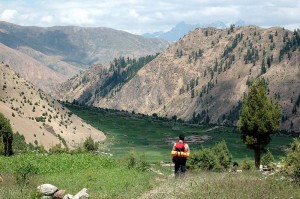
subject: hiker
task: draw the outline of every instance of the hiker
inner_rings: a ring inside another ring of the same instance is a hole
[[[184,142],[184,135],[179,135],[179,140],[175,143],[174,144],[172,152],[173,159],[172,159],[175,164],[175,177],[178,177],[180,172],[184,175],[186,171],[186,163],[187,159],[189,156],[190,150],[188,144]]]

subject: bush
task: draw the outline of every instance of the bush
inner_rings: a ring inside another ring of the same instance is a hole
[[[222,141],[214,146],[212,149],[218,160],[220,164],[224,169],[228,169],[230,165],[232,160],[232,156],[229,151],[227,146],[225,140]]]
[[[19,132],[15,132],[17,133],[13,134],[13,150],[18,153],[23,153],[27,151],[27,147],[28,147],[26,143],[24,135],[19,134]]]
[[[94,151],[98,150],[99,146],[99,143],[94,141],[91,137],[90,137],[86,138],[86,139],[83,144],[84,148],[88,151]]]
[[[300,182],[300,139],[298,138],[299,139],[294,139],[289,149],[288,150],[287,155],[283,160],[284,167],[284,171],[286,175],[291,177],[298,182]]]
[[[193,152],[190,159],[189,164],[188,166],[193,169],[207,170],[216,171],[223,171],[229,168],[229,167],[231,163],[232,157],[228,149],[225,141],[221,141],[223,142],[218,143],[213,147],[211,149],[207,148],[203,148],[200,150]]]
[[[261,159],[261,164],[264,166],[270,167],[273,165],[271,164],[275,162],[275,161],[274,157],[270,151],[271,150],[267,150],[267,152],[263,154],[262,158]]]
[[[142,172],[149,170],[150,166],[145,159],[145,156],[137,156],[135,152],[133,151],[131,151],[129,155],[125,160],[125,164],[128,169],[135,169],[139,171],[144,171]]]
[[[59,144],[57,144],[51,148],[50,148],[49,152],[52,153],[68,153],[69,152],[68,149],[69,148],[63,147],[62,146],[59,142]]]
[[[21,185],[27,185],[29,182],[29,178],[34,175],[38,173],[38,168],[30,163],[26,163],[19,165],[15,170],[15,176],[18,184]]]
[[[253,166],[253,164],[249,158],[244,158],[246,159],[243,159],[241,166],[242,170],[251,170]]]
[[[220,168],[220,164],[217,157],[211,149],[207,148],[202,148],[201,150],[197,151],[194,152],[191,157],[189,162],[189,166],[193,169],[208,170],[217,170]]]

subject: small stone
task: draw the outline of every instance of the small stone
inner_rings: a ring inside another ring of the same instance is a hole
[[[53,198],[56,199],[63,199],[65,194],[65,190],[57,190],[59,191],[55,192]]]

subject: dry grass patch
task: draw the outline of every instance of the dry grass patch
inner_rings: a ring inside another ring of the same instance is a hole
[[[201,173],[190,173],[183,178],[175,179],[171,177],[161,185],[142,196],[143,199],[150,198],[160,199],[171,198],[177,199],[180,198],[213,198],[218,199],[241,198],[245,199],[250,198],[300,198],[300,191],[294,191],[300,188],[296,185],[281,179],[280,176],[264,176],[257,172],[229,173],[200,172]]]

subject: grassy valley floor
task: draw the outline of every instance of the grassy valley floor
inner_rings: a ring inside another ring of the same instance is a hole
[[[162,161],[166,162],[170,162],[170,151],[172,147],[170,143],[167,142],[169,138],[177,139],[179,134],[183,133],[187,136],[209,136],[210,139],[202,143],[191,143],[190,145],[191,151],[204,147],[210,147],[223,140],[225,140],[234,160],[239,161],[246,157],[253,158],[253,152],[247,148],[240,138],[240,135],[235,128],[231,127],[186,124],[182,123],[169,121],[164,119],[158,120],[158,118],[117,111],[77,106],[67,104],[67,108],[83,119],[94,127],[106,133],[108,139],[102,149],[103,151],[111,153],[118,158],[128,155],[132,151],[145,156],[146,160],[153,162],[158,162]],[[284,155],[284,149],[292,142],[292,138],[287,136],[272,136],[272,140],[268,147],[276,159],[279,160],[280,156]]]

